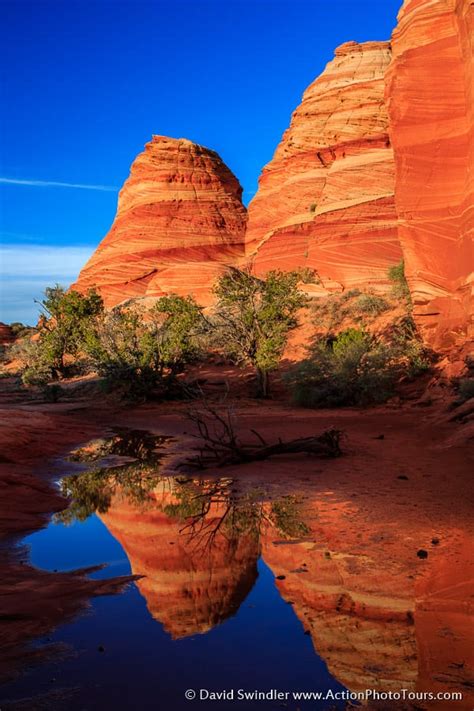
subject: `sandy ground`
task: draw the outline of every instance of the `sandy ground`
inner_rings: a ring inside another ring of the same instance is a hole
[[[328,548],[342,559],[370,560],[370,566],[356,569],[350,583],[367,611],[372,593],[407,599],[414,618],[418,652],[418,689],[463,690],[465,703],[437,703],[433,709],[472,708],[474,683],[472,606],[474,598],[473,575],[472,485],[473,455],[469,424],[452,421],[443,403],[410,402],[369,410],[310,411],[294,408],[281,400],[262,403],[244,397],[246,376],[241,376],[242,386],[232,401],[242,437],[249,428],[256,428],[267,440],[310,435],[333,426],[344,431],[344,457],[326,462],[305,457],[287,457],[226,469],[226,475],[244,477],[256,484],[281,481],[282,491],[291,487],[304,494],[310,487],[319,533]],[[17,544],[22,536],[45,525],[51,513],[65,507],[65,503],[51,485],[55,475],[54,458],[102,433],[106,427],[120,425],[180,436],[189,443],[190,422],[186,419],[184,403],[149,404],[134,408],[111,406],[101,400],[50,404],[25,402],[6,395],[0,403],[0,606],[1,648],[0,679],[9,679],[40,656],[59,650],[32,651],[31,641],[83,610],[90,597],[119,589],[124,580],[91,581],[85,573],[47,573],[28,566],[27,555]],[[210,392],[218,392],[226,378],[233,376],[225,368],[203,374]],[[420,549],[429,553],[423,560],[417,554]],[[289,594],[281,582],[281,595]],[[328,658],[328,667],[338,661]]]

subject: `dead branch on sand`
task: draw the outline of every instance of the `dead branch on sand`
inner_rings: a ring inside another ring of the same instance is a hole
[[[200,409],[193,409],[188,411],[188,417],[195,425],[199,434],[193,436],[200,440],[194,454],[186,459],[183,464],[200,469],[205,469],[211,467],[222,467],[230,465],[263,460],[273,456],[289,454],[298,454],[302,453],[325,458],[332,458],[341,456],[342,452],[340,442],[343,433],[335,429],[329,429],[321,434],[285,441],[280,438],[275,443],[268,443],[259,432],[254,429],[249,429],[257,441],[244,443],[236,435],[234,424],[234,414],[229,406],[222,412],[205,402]]]

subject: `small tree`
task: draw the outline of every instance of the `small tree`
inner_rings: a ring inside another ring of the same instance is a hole
[[[231,267],[218,281],[215,291],[218,301],[216,308],[216,324],[225,349],[233,355],[238,361],[249,364],[256,369],[258,388],[257,395],[265,398],[268,394],[268,374],[278,366],[288,339],[289,332],[297,327],[298,323],[296,316],[298,311],[306,302],[305,296],[299,291],[297,286],[300,276],[297,272],[288,272],[270,271],[265,279],[258,278],[246,271]]]
[[[170,371],[174,374],[181,372],[185,364],[196,357],[199,351],[198,340],[204,328],[204,320],[201,308],[190,295],[186,298],[171,294],[160,299],[150,313],[158,323],[157,334],[159,352],[163,362]]]
[[[95,290],[90,290],[86,296],[74,291],[66,292],[60,285],[45,289],[45,298],[39,303],[43,313],[40,319],[40,334],[38,346],[43,362],[49,366],[53,374],[63,376],[66,372],[66,364],[65,360],[67,356],[75,357],[82,348],[94,318],[103,311],[103,300]]]
[[[125,396],[131,399],[146,399],[154,388],[161,387],[166,390],[175,382],[176,375],[183,370],[185,364],[194,358],[197,352],[196,343],[199,323],[203,321],[201,310],[191,297],[185,298],[172,295],[160,299],[154,308],[148,313],[129,307],[118,307],[106,314],[100,319],[94,332],[90,334],[86,342],[87,351],[99,373],[104,376],[110,385],[122,387]]]

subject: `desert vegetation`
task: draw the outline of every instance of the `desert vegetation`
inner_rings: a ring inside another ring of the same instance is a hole
[[[297,313],[306,304],[306,299],[298,288],[300,277],[299,272],[286,272],[270,271],[265,279],[258,278],[248,272],[232,268],[220,278],[215,289],[217,303],[212,319],[212,326],[216,334],[216,345],[238,363],[250,365],[254,368],[257,376],[257,396],[266,397],[269,392],[269,373],[277,368],[282,357],[290,332],[298,326]]]
[[[347,405],[367,406],[384,402],[395,394],[397,384],[404,379],[415,377],[430,368],[430,358],[418,338],[411,319],[402,319],[395,323],[383,337],[378,337],[361,328],[347,328],[334,337],[317,338],[309,348],[307,357],[287,373],[286,378],[296,404],[306,407],[335,407]]]
[[[320,280],[319,276],[309,269],[290,272],[271,271],[262,279],[245,270],[230,268],[215,283],[215,305],[205,310],[191,297],[169,295],[158,299],[153,307],[146,310],[133,300],[105,311],[101,296],[93,290],[83,294],[56,286],[47,289],[40,305],[42,314],[35,332],[18,327],[19,337],[9,354],[18,360],[23,384],[27,387],[40,386],[45,400],[54,402],[65,395],[60,382],[74,375],[92,373],[98,375],[105,390],[129,401],[141,401],[154,397],[161,398],[199,396],[199,387],[195,388],[186,376],[188,366],[207,359],[210,353],[219,354],[231,363],[255,370],[256,397],[266,397],[270,394],[269,377],[280,366],[291,332],[298,327],[303,308],[308,310],[317,332],[304,359],[286,373],[285,379],[296,404],[309,407],[377,404],[392,396],[400,382],[420,374],[430,368],[430,357],[421,344],[405,298],[406,283],[402,262],[390,270],[391,290],[386,295],[352,289],[309,302],[299,285]],[[458,385],[460,397],[471,387],[469,381]],[[400,310],[400,300],[406,306]]]

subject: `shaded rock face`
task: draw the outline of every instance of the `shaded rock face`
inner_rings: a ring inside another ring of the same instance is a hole
[[[246,246],[255,272],[259,275],[276,268],[286,269],[308,267],[316,271],[324,284],[338,282],[342,287],[387,285],[387,268],[401,259],[394,199],[394,162],[388,134],[388,117],[384,99],[384,75],[391,58],[389,42],[348,43],[337,49],[322,75],[307,89],[272,160],[262,171],[257,194],[250,204]]]
[[[116,216],[111,229],[82,271],[74,288],[83,292],[95,285],[103,296],[106,306],[112,306],[130,298],[149,296],[158,297],[171,292],[182,295],[193,294],[200,303],[206,304],[210,298],[212,285],[226,263],[231,263],[243,253],[246,211],[241,201],[242,189],[239,182],[215,152],[186,140],[154,136],[132,165],[130,175],[120,192]]]
[[[0,323],[0,345],[9,345],[15,340],[13,332],[10,326],[1,322]]]
[[[108,512],[101,517],[108,529],[124,548],[133,570],[144,577],[136,583],[146,602],[151,615],[164,626],[165,630],[175,639],[206,632],[235,614],[251,590],[257,577],[257,562],[259,554],[259,543],[255,537],[242,535],[229,536],[220,529],[214,537],[185,530],[183,521],[166,514],[166,505],[176,502],[174,495],[163,489],[154,491],[153,496],[158,507],[143,511],[126,501],[114,501]],[[213,506],[205,518],[206,529],[211,531],[218,526],[225,511],[225,507]]]
[[[396,175],[396,204],[399,217],[399,235],[405,259],[407,276],[414,303],[414,315],[426,341],[437,349],[454,349],[472,335],[474,253],[472,243],[474,224],[474,147],[473,113],[474,87],[472,43],[474,20],[474,6],[470,0],[405,0],[392,39],[393,60],[387,75],[386,97],[390,119],[390,132],[395,153]]]

